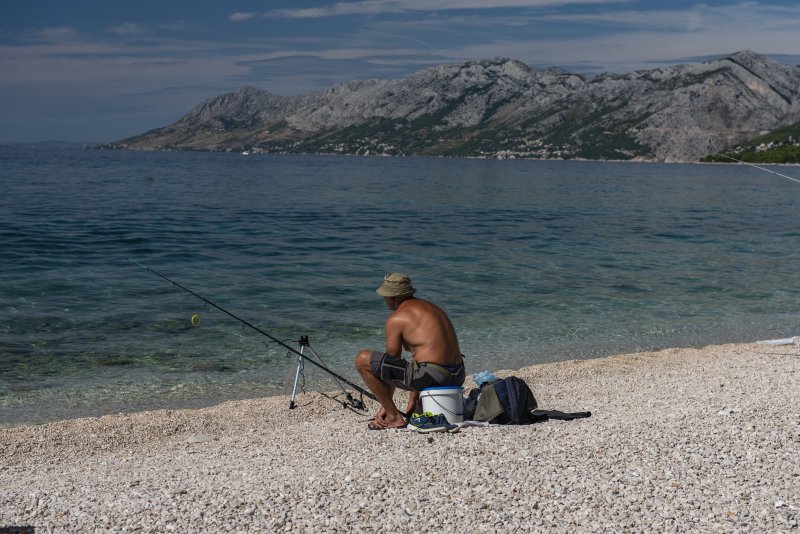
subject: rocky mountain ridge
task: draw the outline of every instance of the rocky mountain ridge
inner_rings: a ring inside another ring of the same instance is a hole
[[[654,70],[586,77],[555,67],[539,70],[512,59],[477,60],[428,68],[400,80],[353,80],[305,95],[283,97],[249,87],[199,103],[175,124],[102,147],[107,148],[190,150],[250,150],[256,152],[273,152],[539,158],[630,159],[661,161],[692,161],[800,120],[800,68],[786,65],[748,51],[694,65],[680,65]]]

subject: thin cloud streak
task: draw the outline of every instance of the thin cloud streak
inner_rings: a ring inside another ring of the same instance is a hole
[[[540,21],[592,24],[605,27],[624,26],[640,29],[648,28],[665,31],[695,31],[707,29],[751,29],[755,27],[770,29],[797,27],[800,20],[800,7],[762,6],[755,4],[742,4],[731,6],[712,7],[702,4],[686,10],[636,11],[631,10],[586,14],[550,14],[530,18]]]
[[[181,20],[171,24],[163,24],[158,27],[160,28],[170,30],[186,30],[186,20]]]
[[[399,13],[456,10],[492,9],[505,8],[529,8],[549,6],[561,6],[569,4],[601,4],[626,2],[632,0],[497,0],[490,2],[483,0],[367,0],[359,2],[340,2],[317,8],[305,8],[277,9],[266,12],[262,16],[270,18],[314,18],[351,15],[374,15],[386,13]]]
[[[110,27],[106,29],[107,32],[112,33],[119,35],[138,35],[146,33],[148,31],[136,23],[128,22],[118,26],[114,27]]]
[[[235,12],[229,16],[228,20],[233,21],[242,21],[246,20],[251,19],[257,15],[256,13],[251,13]]]

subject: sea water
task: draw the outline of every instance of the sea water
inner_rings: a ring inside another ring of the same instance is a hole
[[[293,346],[304,335],[330,368],[361,384],[352,362],[359,349],[384,350],[383,325],[390,312],[375,291],[387,272],[407,273],[421,297],[445,309],[456,327],[468,372],[517,368],[540,363],[663,348],[750,341],[798,334],[799,184],[747,166],[671,164],[192,153],[2,149],[0,155],[0,425],[10,425],[148,409],[198,407],[233,399],[279,394],[294,363],[283,348],[130,261],[134,259]],[[307,364],[300,381],[306,391],[337,389],[328,376]],[[800,167],[783,170],[800,178]]]

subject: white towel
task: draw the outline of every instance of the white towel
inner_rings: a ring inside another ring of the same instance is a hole
[[[470,420],[466,420],[460,423],[455,423],[461,428],[465,428],[478,427],[478,428],[494,426],[503,426],[498,424],[491,424],[487,422],[476,421]]]
[[[773,340],[765,340],[757,341],[758,344],[783,345],[794,345],[796,346],[800,345],[800,336],[790,338]]]

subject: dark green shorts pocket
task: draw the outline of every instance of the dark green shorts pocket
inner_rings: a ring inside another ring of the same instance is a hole
[[[394,363],[384,362],[381,368],[381,379],[387,382],[405,382],[406,366],[398,365]]]

